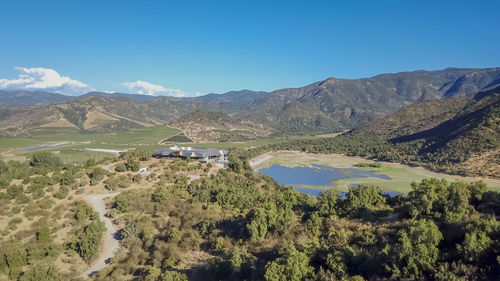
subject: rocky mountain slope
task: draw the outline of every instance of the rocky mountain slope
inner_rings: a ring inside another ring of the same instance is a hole
[[[319,131],[339,125],[343,128],[351,128],[364,122],[384,116],[410,104],[426,100],[445,98],[468,95],[500,84],[500,68],[482,69],[469,69],[449,68],[444,70],[434,71],[419,71],[380,75],[369,78],[351,80],[332,78],[303,87],[277,90],[253,102],[250,108],[252,113],[247,119],[263,122],[263,115],[268,114],[273,115],[269,118],[274,127],[279,127],[283,132],[306,133],[311,130],[311,114],[304,116],[297,116],[296,112],[289,110],[289,104],[298,104],[305,105],[318,117],[323,116],[331,120],[327,126],[316,126]],[[321,123],[318,121],[313,124]]]
[[[214,112],[205,110],[198,110],[183,116],[174,122],[169,124],[170,127],[177,128],[183,131],[186,136],[195,141],[200,142],[229,141],[242,141],[265,136],[270,133],[264,128],[255,126],[252,124],[246,124],[241,121],[236,120],[226,114],[218,112]]]
[[[260,91],[244,90],[239,91],[233,91],[227,92],[223,94],[215,94],[213,93],[194,98],[196,99],[215,102],[222,102],[226,103],[228,102],[243,103],[252,102],[262,97],[269,92]]]
[[[3,134],[12,135],[40,126],[74,126],[85,132],[110,132],[158,124],[169,124],[183,116],[199,109],[223,113],[252,126],[260,126],[273,129],[273,133],[282,135],[327,133],[357,126],[362,123],[385,116],[413,103],[436,99],[465,96],[500,85],[500,68],[480,69],[467,69],[449,68],[444,70],[434,71],[419,71],[380,75],[369,78],[351,80],[332,78],[303,87],[277,90],[269,93],[244,90],[218,95],[209,95],[193,98],[155,97],[121,94],[90,93],[85,97],[57,104],[25,107],[21,106],[0,108],[0,130]]]

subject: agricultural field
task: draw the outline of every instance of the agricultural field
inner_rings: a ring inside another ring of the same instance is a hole
[[[62,127],[41,127],[23,133],[16,137],[4,137],[0,138],[0,159],[9,160],[23,160],[37,150],[29,151],[25,149],[68,142],[68,144],[46,148],[45,149],[57,153],[65,164],[74,163],[82,163],[90,159],[95,159],[97,162],[107,158],[112,158],[115,156],[109,153],[85,151],[86,148],[110,149],[115,150],[124,150],[140,148],[151,152],[164,147],[175,144],[182,146],[211,147],[223,149],[238,148],[250,148],[279,143],[290,140],[311,139],[316,137],[303,137],[305,136],[266,138],[258,139],[242,142],[224,142],[194,143],[189,141],[180,130],[164,126],[154,126],[111,134],[88,134],[79,132],[76,128]]]
[[[38,143],[60,141],[85,142],[117,144],[155,144],[164,139],[170,137],[179,133],[181,131],[165,126],[153,126],[144,128],[132,130],[111,134],[88,134],[79,132],[77,128],[59,127],[41,127],[23,133],[12,139],[28,139]]]
[[[332,186],[328,188],[317,186],[300,186],[306,188],[327,190],[325,189],[332,189],[342,191],[346,191],[350,185],[355,184],[375,185],[380,187],[385,191],[389,191],[405,193],[410,191],[412,182],[419,181],[430,178],[443,178],[452,181],[461,180],[469,182],[480,181],[484,181],[492,190],[500,190],[500,180],[477,177],[464,177],[433,172],[421,167],[412,167],[405,165],[395,163],[383,162],[377,162],[365,159],[361,157],[352,157],[339,154],[318,154],[295,152],[275,152],[270,154],[269,160],[262,162],[253,168],[257,170],[270,167],[273,165],[279,165],[289,167],[310,167],[313,165],[320,165],[338,168],[353,168],[370,171],[388,176],[391,179],[383,179],[371,177],[361,178],[345,178],[332,181]],[[379,163],[381,167],[363,167],[355,166],[360,163]]]
[[[32,154],[25,149],[46,145],[69,142],[69,144],[62,146],[49,147],[47,150],[58,151],[65,163],[67,159],[85,160],[95,156],[97,160],[101,160],[107,157],[105,153],[82,151],[85,148],[100,148],[122,150],[140,146],[159,147],[159,142],[164,139],[170,137],[179,133],[179,130],[163,126],[153,126],[149,127],[112,134],[87,134],[79,132],[76,128],[60,127],[42,127],[25,132],[17,137],[6,137],[0,138],[0,156],[6,160],[13,159],[20,159]]]

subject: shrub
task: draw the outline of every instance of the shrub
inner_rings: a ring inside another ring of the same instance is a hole
[[[95,167],[89,174],[89,178],[91,179],[90,184],[91,185],[93,186],[99,184],[104,178],[106,174],[106,171],[103,169],[99,167]]]
[[[188,279],[186,275],[185,274],[174,271],[167,270],[162,274],[161,275],[159,280],[162,281],[187,281]]]
[[[67,197],[69,193],[69,188],[66,186],[61,186],[57,192],[55,194],[54,192],[54,197],[59,199],[63,199]]]
[[[174,243],[179,243],[177,242],[181,241],[183,235],[182,231],[175,227],[173,227],[169,229],[166,236],[166,241]]]
[[[157,187],[159,188],[156,188],[152,195],[152,201],[154,202],[161,203],[167,200],[168,196],[168,192],[166,188],[162,187]]]
[[[127,170],[135,172],[139,171],[140,167],[139,163],[138,162],[131,159],[129,160],[128,160],[126,165],[127,169]]]
[[[79,234],[77,240],[72,243],[71,246],[72,249],[76,250],[83,259],[88,261],[96,254],[99,248],[102,238],[103,234],[106,230],[105,224],[101,221],[97,219],[98,220],[93,221],[88,225],[79,230]]]
[[[127,170],[127,168],[125,164],[123,163],[118,164],[115,168],[115,171],[118,172],[126,172]]]
[[[39,151],[41,152],[36,152],[31,155],[30,160],[30,165],[36,167],[54,167],[62,165],[61,161],[57,156],[52,153],[48,151]]]
[[[141,174],[137,174],[133,176],[132,181],[135,183],[141,183],[142,179],[142,175]]]
[[[23,190],[24,192],[23,186],[19,185],[10,185],[7,189],[6,191],[8,195],[9,195],[11,199],[14,199],[23,193]]]
[[[94,215],[95,211],[86,203],[82,201],[78,201],[77,203],[76,201],[72,211],[74,212],[74,217],[77,221],[81,222]]]
[[[52,240],[50,229],[46,226],[44,226],[40,228],[40,229],[36,234],[36,239],[38,243],[43,244],[50,243]]]
[[[118,195],[117,194],[114,206],[117,210],[123,213],[129,211],[130,207],[130,201],[127,193],[122,193]]]
[[[68,186],[74,183],[75,183],[75,179],[73,173],[67,171],[61,176],[60,180],[60,184]]]

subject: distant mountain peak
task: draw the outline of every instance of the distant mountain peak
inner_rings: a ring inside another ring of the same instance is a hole
[[[312,134],[352,128],[364,122],[388,115],[410,104],[422,101],[469,95],[488,89],[500,86],[500,68],[478,69],[467,69],[452,68],[443,70],[402,72],[393,74],[384,74],[364,79],[342,79],[333,77],[301,87],[282,89],[271,92],[244,90],[186,98],[174,97],[159,97],[118,93],[92,92],[80,97],[72,97],[51,93],[21,93],[0,91],[0,105],[27,105],[60,104],[56,106],[39,106],[30,110],[43,112],[46,119],[40,117],[35,120],[28,118],[18,126],[18,119],[23,117],[24,108],[1,111],[0,130],[9,129],[12,135],[19,131],[43,125],[44,120],[52,122],[58,118],[57,111],[66,110],[66,119],[77,126],[83,124],[88,107],[96,107],[101,112],[92,114],[106,119],[103,126],[93,128],[93,130],[114,131],[152,124],[168,124],[187,114],[200,109],[227,114],[236,121],[243,120],[249,124],[272,128],[282,134]]]

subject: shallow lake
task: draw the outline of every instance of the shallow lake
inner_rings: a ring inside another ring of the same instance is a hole
[[[325,187],[325,188],[334,186],[333,181],[345,178],[363,178],[370,177],[382,179],[390,179],[389,177],[383,174],[352,168],[338,168],[319,165],[312,165],[312,167],[289,167],[278,165],[273,165],[268,168],[259,169],[258,172],[265,174],[271,177],[279,183],[296,187],[297,190],[303,193],[307,193],[314,196],[322,192],[324,190],[299,187],[302,186],[308,186]],[[394,196],[400,193],[387,192],[388,195]]]

